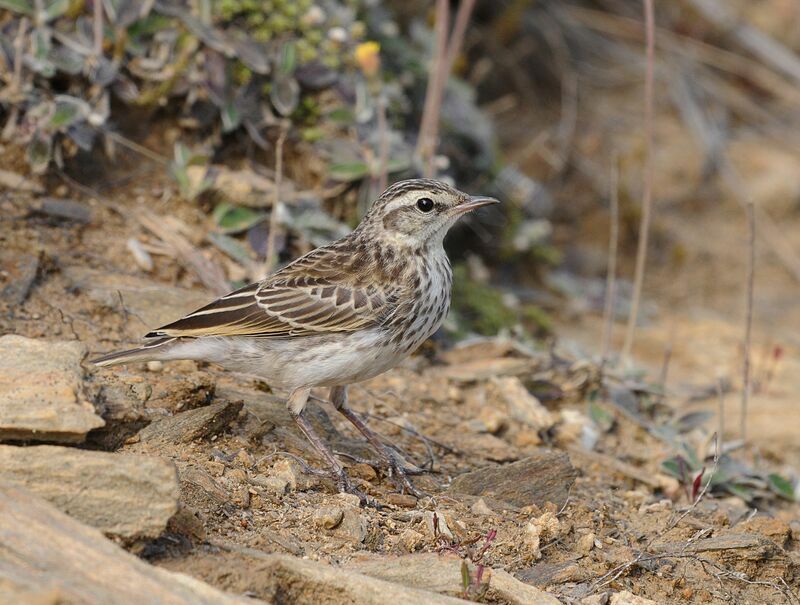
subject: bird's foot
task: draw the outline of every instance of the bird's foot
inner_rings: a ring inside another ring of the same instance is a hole
[[[342,452],[337,452],[337,454],[342,455],[358,463],[366,464],[384,472],[392,479],[401,493],[407,492],[416,497],[421,498],[427,495],[416,488],[410,480],[409,476],[419,475],[431,472],[428,470],[409,463],[392,449],[388,447],[382,447],[378,449],[380,457],[378,460],[362,458],[354,455]]]
[[[332,469],[331,474],[333,475],[340,493],[345,493],[357,496],[359,499],[360,506],[374,508],[381,511],[382,506],[375,500],[353,485],[352,481],[343,469],[336,470]]]

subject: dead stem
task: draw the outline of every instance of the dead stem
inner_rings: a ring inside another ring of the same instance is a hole
[[[748,256],[746,272],[746,301],[745,326],[742,369],[743,381],[740,416],[740,437],[745,446],[747,442],[746,436],[748,406],[751,389],[751,350],[754,292],[755,256],[755,241],[756,235],[755,212],[754,204],[751,200],[746,206],[748,230]]]
[[[622,353],[623,360],[630,361],[638,316],[645,270],[651,215],[653,179],[653,121],[655,26],[653,0],[643,0],[644,4],[646,37],[645,109],[645,147],[644,187],[638,245],[635,265],[634,282],[630,313],[628,321]]]
[[[608,266],[607,270],[603,322],[601,367],[604,367],[609,359],[614,321],[614,311],[616,300],[616,283],[619,219],[619,198],[618,194],[619,180],[618,156],[614,153],[610,175],[610,219],[608,250]]]
[[[275,146],[275,168],[274,191],[270,216],[266,256],[264,271],[264,276],[269,275],[275,267],[277,255],[276,246],[276,234],[278,227],[278,216],[280,203],[280,193],[282,185],[283,167],[283,148],[287,133],[287,129],[282,127]]]

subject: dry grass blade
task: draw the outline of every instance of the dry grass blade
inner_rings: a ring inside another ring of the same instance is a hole
[[[147,210],[141,209],[135,215],[138,221],[149,231],[161,240],[168,247],[187,269],[191,271],[208,289],[218,295],[227,294],[231,288],[222,268],[210,259],[205,257],[188,239],[169,226],[169,222]]]
[[[639,237],[635,266],[634,280],[630,314],[628,321],[622,353],[622,358],[629,361],[633,345],[641,298],[645,269],[651,219],[652,193],[653,183],[653,151],[654,77],[655,43],[655,24],[653,0],[644,0],[646,39],[645,109],[645,136],[646,152],[644,174],[644,187]]]
[[[619,220],[619,205],[618,186],[619,174],[618,159],[615,153],[612,163],[610,178],[610,221],[608,249],[608,264],[606,280],[606,289],[604,307],[601,367],[605,365],[609,359],[614,321],[614,311],[616,299],[616,281]]]
[[[433,176],[433,160],[435,143],[432,139],[434,126],[433,122],[438,120],[440,98],[437,102],[440,79],[446,59],[447,45],[447,30],[449,18],[449,0],[437,0],[435,16],[435,46],[433,58],[429,73],[423,111],[416,152],[423,164],[425,176]]]
[[[283,149],[287,133],[286,127],[282,127],[281,131],[275,146],[275,179],[274,194],[270,216],[266,256],[264,271],[264,275],[271,273],[275,266],[277,257],[276,242],[276,236],[278,228],[278,217],[279,207],[281,202],[280,195],[283,177]]]
[[[755,250],[756,228],[754,203],[750,202],[746,205],[748,232],[748,251],[746,273],[746,301],[745,324],[743,350],[742,381],[743,379],[740,415],[740,437],[743,443],[747,442],[746,435],[748,406],[751,389],[751,349],[754,295],[755,263]]]

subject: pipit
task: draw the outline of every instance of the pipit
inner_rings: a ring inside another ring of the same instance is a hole
[[[347,385],[372,378],[397,365],[438,329],[447,315],[451,298],[452,270],[443,246],[444,235],[459,218],[471,211],[498,201],[492,198],[470,196],[436,180],[419,179],[398,182],[387,189],[376,201],[355,230],[335,243],[313,250],[259,282],[243,287],[176,321],[144,335],[151,341],[135,349],[110,354],[93,361],[98,366],[153,360],[202,360],[216,363],[226,368],[262,377],[270,386],[290,392],[287,403],[291,417],[329,465],[341,491],[364,495],[355,489],[334,453],[317,434],[303,412],[313,387],[330,387],[329,401],[359,430],[378,453],[392,474],[412,493],[417,493],[407,476],[411,470],[347,404]]]

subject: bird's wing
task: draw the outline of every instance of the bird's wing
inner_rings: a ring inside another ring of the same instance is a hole
[[[363,280],[345,269],[348,263],[342,252],[329,249],[318,249],[289,265],[264,281],[250,285],[224,296],[181,319],[149,333],[147,337],[164,336],[179,337],[224,336],[280,337],[339,332],[349,332],[381,324],[394,308],[398,293],[397,286],[380,286]]]

